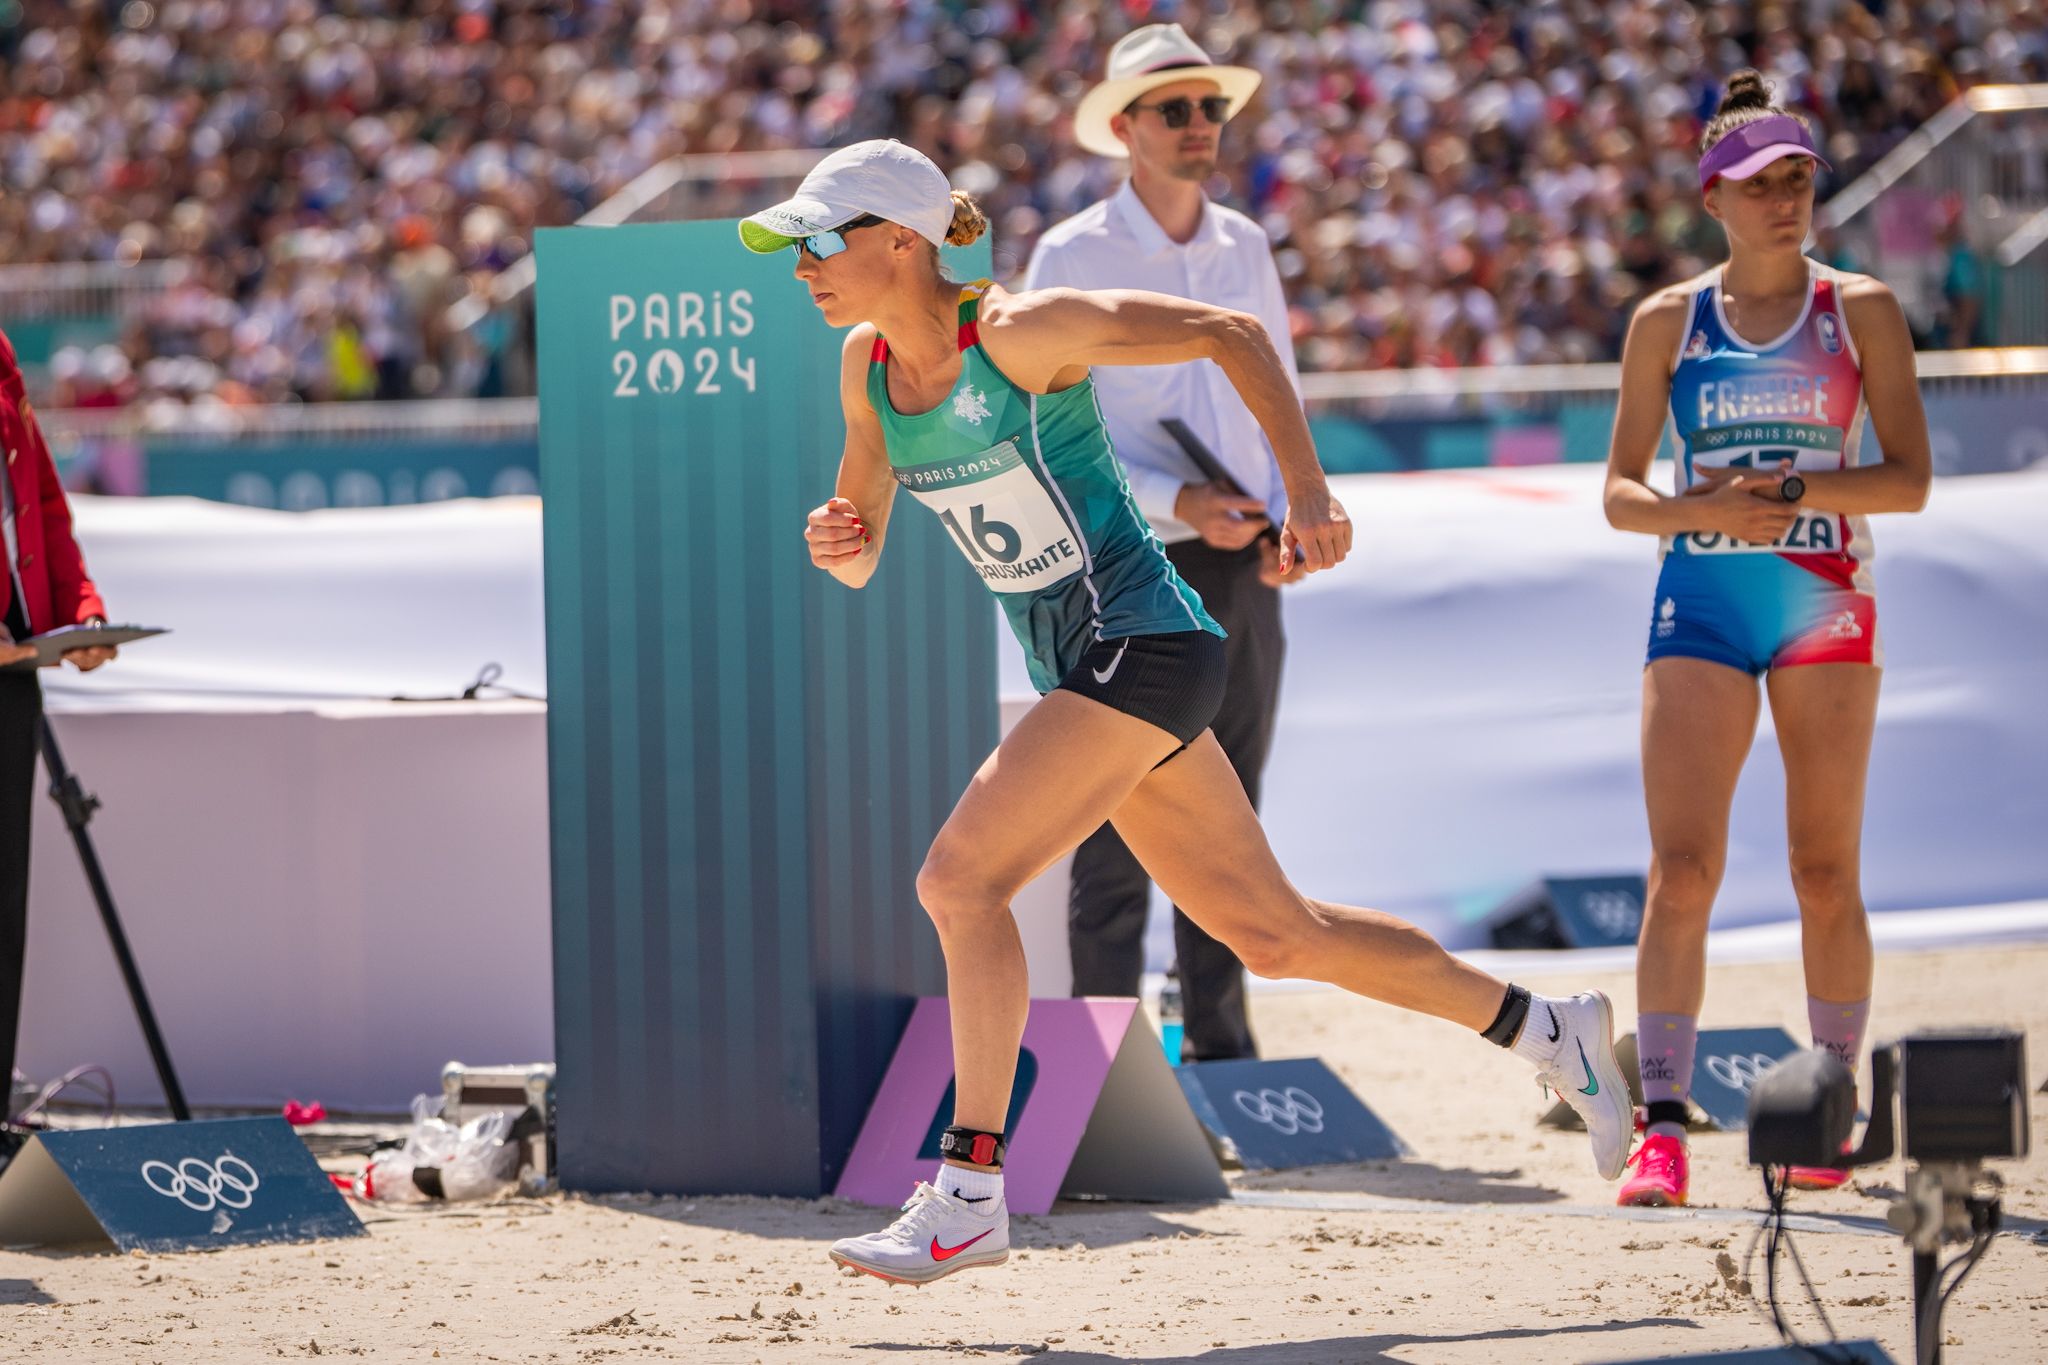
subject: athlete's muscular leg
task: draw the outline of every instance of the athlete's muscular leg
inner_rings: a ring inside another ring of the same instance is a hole
[[[1637,961],[1638,1010],[1697,1016],[1704,998],[1707,921],[1725,868],[1730,810],[1738,777],[1753,739],[1760,706],[1757,682],[1745,671],[1688,656],[1655,659],[1645,671],[1642,734],[1643,767],[1652,854]]]
[[[1145,777],[1114,814],[1113,822],[1146,869],[1189,917],[1236,952],[1251,971],[1265,977],[1321,979],[1366,996],[1483,1030],[1493,1021],[1503,1001],[1505,983],[1453,957],[1416,926],[1381,912],[1321,902],[1304,897],[1287,881],[1234,771],[1212,735],[1205,732],[1183,753]]]
[[[1106,820],[1150,769],[1177,744],[1167,731],[1070,692],[1054,691],[1036,704],[981,767],[935,839],[917,879],[918,896],[938,930],[946,960],[957,1088],[954,1123],[986,1131],[1001,1131],[1008,1107],[1015,1063],[1028,1008],[1026,963],[1010,903],[1021,888]]]
[[[1771,708],[1786,771],[1788,825],[1792,880],[1801,911],[1803,956],[1808,993],[1827,1002],[1857,1002],[1870,998],[1873,974],[1873,950],[1860,889],[1860,843],[1868,766],[1881,670],[1868,664],[1811,664],[1774,670],[1767,676]]]

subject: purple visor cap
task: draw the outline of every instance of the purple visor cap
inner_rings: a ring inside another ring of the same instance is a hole
[[[1703,191],[1718,177],[1740,180],[1752,177],[1773,161],[1789,155],[1804,155],[1812,158],[1823,167],[1832,168],[1819,153],[1805,125],[1797,119],[1786,115],[1774,115],[1739,126],[1718,141],[1701,157],[1699,164],[1700,185]]]

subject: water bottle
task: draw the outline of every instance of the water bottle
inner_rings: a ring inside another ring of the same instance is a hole
[[[1176,967],[1169,967],[1159,997],[1160,1032],[1163,1049],[1169,1065],[1177,1067],[1182,1062],[1183,1028],[1182,997]]]

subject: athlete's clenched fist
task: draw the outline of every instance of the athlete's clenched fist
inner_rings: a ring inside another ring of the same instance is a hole
[[[842,497],[834,497],[808,514],[805,536],[813,565],[828,570],[849,566],[872,541],[872,536],[852,502]]]
[[[1324,486],[1303,496],[1290,496],[1289,514],[1281,533],[1278,566],[1279,577],[1284,579],[1293,575],[1297,566],[1309,574],[1333,567],[1348,555],[1352,545],[1353,527],[1339,500]]]

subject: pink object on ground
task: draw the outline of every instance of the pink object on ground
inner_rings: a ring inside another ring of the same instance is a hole
[[[320,1102],[303,1103],[296,1100],[288,1100],[283,1108],[283,1116],[289,1124],[295,1127],[304,1126],[320,1122],[327,1118],[327,1112]]]

